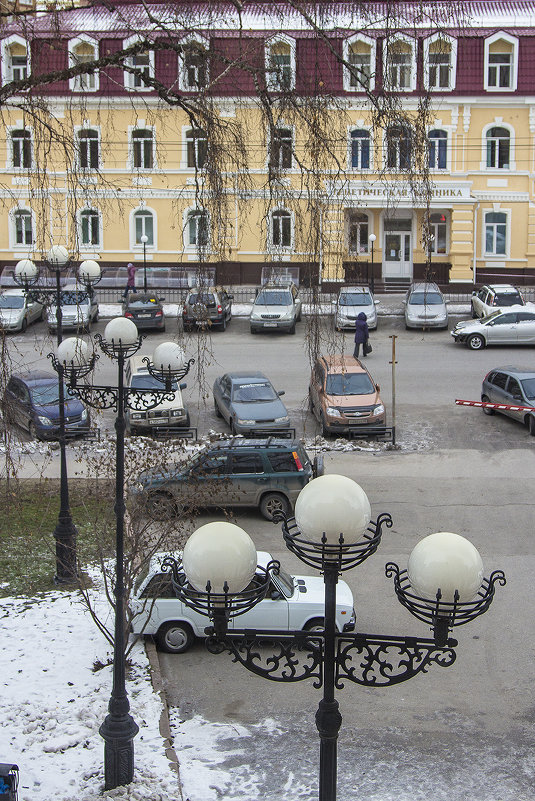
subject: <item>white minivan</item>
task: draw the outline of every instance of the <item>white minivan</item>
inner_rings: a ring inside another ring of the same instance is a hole
[[[154,407],[147,410],[127,409],[126,414],[127,433],[132,434],[151,433],[163,429],[188,429],[190,425],[190,416],[184,405],[182,390],[186,388],[187,384],[173,382],[172,389],[174,396],[172,400],[163,400]],[[142,355],[136,354],[126,361],[126,379],[129,387],[136,389],[152,389],[161,391],[165,389],[165,385],[150,374]]]
[[[69,284],[61,289],[60,298],[62,317],[62,329],[89,332],[92,323],[98,321],[99,310],[97,301],[93,292],[89,292],[82,286],[75,284]],[[57,327],[57,308],[55,304],[49,307],[46,314],[49,330],[54,331]]]

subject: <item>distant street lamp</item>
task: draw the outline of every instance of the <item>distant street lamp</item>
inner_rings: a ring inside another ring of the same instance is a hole
[[[113,409],[117,412],[115,424],[116,436],[115,504],[116,526],[115,605],[113,685],[107,715],[100,728],[100,733],[105,742],[104,761],[106,791],[129,783],[133,780],[134,762],[133,740],[139,729],[129,712],[130,707],[126,690],[125,673],[125,600],[124,573],[124,523],[125,513],[124,490],[124,473],[125,413],[126,409],[147,410],[175,398],[173,385],[187,374],[194,360],[186,361],[184,351],[174,342],[163,342],[155,349],[152,359],[144,358],[149,373],[162,383],[162,389],[133,389],[124,385],[124,370],[125,360],[137,353],[143,341],[134,322],[124,317],[117,317],[108,322],[102,337],[98,333],[95,337],[102,352],[118,364],[118,379],[116,387],[91,384],[78,384],[79,380],[87,377],[94,368],[98,355],[90,352],[88,342],[72,336],[60,345],[54,358],[56,369],[60,366],[68,379],[70,394],[76,395],[93,408]]]
[[[144,292],[147,293],[147,285],[146,262],[146,245],[148,241],[148,235],[143,234],[140,241],[143,245],[143,258],[144,280]]]
[[[376,235],[372,233],[369,236],[369,240],[371,247],[371,291],[373,295],[375,290],[374,279],[374,244],[376,240]]]
[[[72,519],[70,508],[66,456],[65,397],[64,375],[62,365],[57,365],[56,369],[58,378],[59,434],[60,456],[60,507],[57,526],[54,532],[56,543],[56,568],[55,581],[59,584],[73,584],[78,578],[76,547],[77,531]],[[48,270],[55,274],[55,288],[37,286],[40,271],[33,261],[26,259],[17,262],[14,273],[14,281],[22,287],[27,297],[33,301],[55,308],[56,320],[57,346],[61,344],[63,336],[63,317],[61,299],[61,275],[70,265],[69,253],[65,247],[56,244],[49,249],[45,260]],[[78,269],[78,279],[86,285],[88,292],[93,293],[93,285],[100,280],[100,267],[94,260],[82,262]]]
[[[228,621],[250,610],[268,594],[272,576],[277,574],[281,565],[273,559],[266,567],[256,566],[256,547],[245,531],[225,522],[207,524],[192,534],[184,549],[181,562],[167,556],[161,569],[171,571],[174,591],[186,605],[211,619],[206,646],[211,653],[229,652],[233,658],[251,672],[274,681],[291,683],[311,678],[324,691],[315,717],[320,739],[319,801],[335,801],[337,781],[337,740],[342,719],[334,691],[350,681],[367,687],[388,687],[426,672],[431,664],[447,667],[454,663],[456,640],[448,637],[453,627],[470,622],[489,608],[494,596],[495,584],[506,584],[503,571],[495,571],[485,580],[480,555],[469,541],[455,533],[441,532],[424,537],[413,549],[405,571],[393,563],[386,564],[386,576],[394,578],[394,588],[399,601],[418,619],[432,626],[433,638],[370,635],[336,630],[336,586],[341,573],[361,564],[379,548],[383,526],[392,527],[390,514],[382,514],[373,523],[368,499],[362,488],[348,477],[327,474],[311,481],[298,495],[294,519],[280,516],[285,544],[303,563],[323,573],[325,586],[324,627],[307,631],[258,631],[233,627],[228,637]]]

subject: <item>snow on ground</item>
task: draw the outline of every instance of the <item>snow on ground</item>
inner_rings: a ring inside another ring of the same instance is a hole
[[[145,650],[142,643],[137,642],[131,654],[132,664],[127,683],[132,715],[141,729],[135,740],[135,780],[131,786],[103,793],[103,762],[104,744],[98,730],[106,715],[112,684],[112,667],[108,666],[96,671],[92,668],[96,661],[106,664],[111,657],[111,650],[83,605],[77,592],[56,591],[35,599],[3,598],[0,604],[2,643],[0,658],[2,725],[0,732],[0,761],[19,765],[19,801],[95,801],[102,798],[135,801],[163,801],[180,798],[177,777],[167,762],[159,729],[161,701],[152,689]]]

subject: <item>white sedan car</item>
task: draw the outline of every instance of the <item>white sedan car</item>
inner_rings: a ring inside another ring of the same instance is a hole
[[[210,625],[209,619],[185,605],[174,594],[170,573],[161,572],[161,563],[167,554],[159,553],[152,558],[146,575],[130,603],[132,618],[132,632],[136,634],[153,635],[159,648],[169,653],[183,653],[190,647],[196,637],[206,637],[205,628]],[[280,631],[285,630],[318,630],[323,628],[324,608],[324,582],[321,577],[301,576],[292,576],[281,567],[280,573],[273,576],[266,597],[250,610],[229,620],[229,629],[248,629]],[[336,625],[339,631],[352,631],[355,626],[355,614],[352,592],[344,580],[337,583]],[[257,552],[257,564],[264,568],[273,557],[268,552]],[[181,554],[172,554],[177,558]]]
[[[479,350],[488,345],[535,345],[535,311],[528,311],[524,305],[497,310],[483,319],[457,323],[451,334],[455,341],[467,344],[470,349]]]
[[[27,296],[23,289],[14,288],[4,290],[0,295],[0,328],[6,331],[20,332],[24,332],[30,323],[41,320],[43,316],[43,305]]]

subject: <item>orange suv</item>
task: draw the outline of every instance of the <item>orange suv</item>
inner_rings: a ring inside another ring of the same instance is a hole
[[[325,356],[317,359],[312,371],[309,388],[309,408],[320,423],[323,435],[337,434],[365,434],[379,433],[384,428],[386,420],[385,408],[379,394],[379,388],[368,371],[359,360],[351,356]]]

